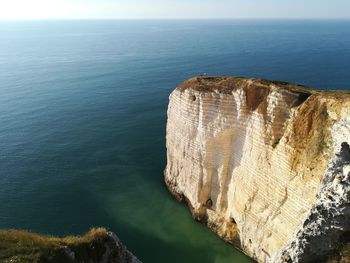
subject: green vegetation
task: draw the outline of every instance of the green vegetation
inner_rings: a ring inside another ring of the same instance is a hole
[[[249,78],[237,76],[198,76],[185,81],[179,86],[180,90],[185,90],[190,87],[196,90],[204,91],[208,91],[213,89],[217,89],[223,91],[227,91],[229,92],[250,80],[254,85],[254,83],[261,87],[269,88],[271,84],[273,84],[280,88],[299,93],[310,94],[322,94],[326,95],[335,96],[350,95],[350,90],[335,90],[330,87],[327,89],[319,89],[298,84],[281,81],[270,80],[255,78]]]
[[[55,263],[62,262],[81,262],[85,259],[98,259],[100,255],[105,252],[104,241],[109,238],[106,229],[102,228],[94,228],[83,236],[72,236],[61,238],[47,236],[43,236],[29,232],[13,230],[8,230],[0,231],[0,263],[40,263],[51,262]]]

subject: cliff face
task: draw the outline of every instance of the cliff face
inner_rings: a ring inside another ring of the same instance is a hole
[[[187,203],[195,219],[204,222],[223,239],[244,251],[248,255],[259,262],[308,262],[314,260],[323,260],[338,249],[350,233],[350,146],[350,95],[344,93],[316,91],[292,84],[255,79],[220,77],[199,77],[188,80],[174,90],[170,96],[168,111],[167,136],[167,165],[165,171],[165,181],[169,189],[178,199]]]

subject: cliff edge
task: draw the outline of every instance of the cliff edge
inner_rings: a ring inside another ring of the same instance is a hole
[[[115,234],[111,232],[107,232],[104,228],[94,228],[83,236],[73,236],[62,238],[43,236],[37,234],[24,231],[12,230],[0,230],[0,262],[3,263],[141,263],[132,253],[128,251]]]
[[[330,260],[345,262],[349,259],[344,248],[350,239],[350,94],[345,92],[321,91],[290,83],[235,77],[196,77],[184,82],[171,93],[169,103],[166,141],[167,151],[167,164],[164,174],[167,187],[176,198],[187,203],[195,219],[206,224],[222,238],[259,262],[320,262]]]

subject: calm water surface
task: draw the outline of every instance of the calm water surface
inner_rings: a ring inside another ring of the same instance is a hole
[[[227,245],[203,226],[193,221],[187,209],[168,194],[162,180],[162,174],[165,164],[165,137],[166,111],[169,93],[184,79],[205,72],[211,75],[235,75],[284,80],[327,89],[350,89],[350,21],[228,21],[82,21],[0,22],[0,228],[17,228],[58,235],[79,234],[94,226],[104,226],[116,232],[132,251],[146,263],[213,263],[251,262],[247,258]]]

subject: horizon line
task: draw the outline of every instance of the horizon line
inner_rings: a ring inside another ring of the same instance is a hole
[[[217,17],[200,18],[192,17],[180,17],[166,18],[158,17],[154,18],[148,17],[129,17],[121,18],[115,17],[105,18],[101,17],[81,18],[76,17],[74,18],[70,18],[13,18],[4,19],[0,18],[0,21],[59,21],[70,21],[74,20],[79,21],[107,21],[120,20],[118,21],[125,20],[166,20],[196,20],[200,21],[201,20],[286,20],[303,21],[322,20],[335,21],[340,20],[342,21],[346,20],[350,20],[350,18],[346,17],[341,17],[337,18],[331,17],[308,17],[310,18],[302,17],[221,17],[223,18]]]

